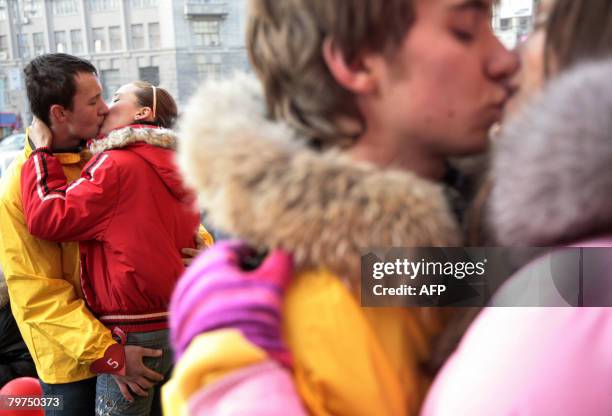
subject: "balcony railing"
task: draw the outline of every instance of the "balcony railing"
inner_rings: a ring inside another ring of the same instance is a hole
[[[187,18],[212,16],[217,17],[225,17],[229,11],[228,1],[218,1],[213,0],[209,1],[186,0],[184,6],[184,13]]]

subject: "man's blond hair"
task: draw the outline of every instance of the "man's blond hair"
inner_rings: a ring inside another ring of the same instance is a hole
[[[325,63],[322,50],[325,39],[331,39],[343,54],[347,62],[351,62],[362,51],[388,53],[402,42],[414,19],[413,0],[250,0],[250,10],[247,34],[247,44],[252,65],[263,84],[270,116],[276,119],[282,119],[302,134],[324,147],[349,143],[365,129],[364,122],[357,108],[355,97],[336,82]],[[360,128],[355,129],[355,121]]]

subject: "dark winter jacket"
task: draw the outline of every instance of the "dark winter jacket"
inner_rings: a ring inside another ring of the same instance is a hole
[[[5,305],[0,307],[0,388],[5,384],[14,378],[27,376],[36,377],[36,370],[32,359],[22,338],[11,311],[10,306],[7,302]]]

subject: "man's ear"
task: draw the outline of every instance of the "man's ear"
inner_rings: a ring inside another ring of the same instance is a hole
[[[49,116],[51,124],[52,125],[62,124],[66,122],[68,117],[66,109],[61,105],[55,104],[51,106],[49,112]]]
[[[323,43],[322,49],[324,59],[331,73],[335,79],[341,86],[357,95],[369,94],[375,91],[377,87],[377,83],[375,77],[368,64],[368,60],[362,56],[358,56],[351,62],[347,61],[344,53],[331,38],[327,38]]]
[[[141,107],[138,111],[134,117],[135,122],[136,121],[143,121],[149,119],[151,115],[152,117],[152,112],[151,108],[147,107]]]

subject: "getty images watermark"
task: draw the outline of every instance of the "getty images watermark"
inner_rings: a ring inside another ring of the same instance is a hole
[[[363,250],[361,261],[361,302],[363,306],[373,307],[404,306],[612,306],[612,248],[513,248],[479,247],[475,248],[396,248]]]

